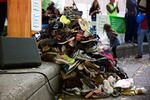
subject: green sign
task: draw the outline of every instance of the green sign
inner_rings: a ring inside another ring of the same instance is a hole
[[[110,18],[110,23],[113,29],[117,32],[121,34],[121,33],[125,33],[126,30],[125,19],[124,17],[112,16],[108,17]]]

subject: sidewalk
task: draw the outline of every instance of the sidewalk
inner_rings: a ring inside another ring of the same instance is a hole
[[[118,61],[118,66],[123,68],[126,73],[127,73],[129,77],[134,79],[135,85],[137,87],[144,87],[148,90],[146,94],[145,95],[141,95],[127,96],[120,96],[116,98],[112,97],[101,99],[93,99],[96,100],[150,100],[150,77],[149,79],[150,73],[150,64],[149,55],[144,55],[142,59],[134,59],[134,57],[133,56],[124,58],[119,58]],[[65,96],[65,99],[63,100],[84,100],[86,99],[76,96]]]

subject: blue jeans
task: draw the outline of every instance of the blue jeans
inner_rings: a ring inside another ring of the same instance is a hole
[[[138,55],[142,55],[143,53],[143,42],[145,35],[146,35],[148,43],[149,53],[150,56],[150,32],[146,30],[142,30],[142,28],[140,32],[138,32]]]

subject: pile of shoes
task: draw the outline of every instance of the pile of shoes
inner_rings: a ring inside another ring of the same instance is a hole
[[[62,15],[59,19],[55,20],[53,19],[49,19],[49,24],[48,28],[37,33],[36,33],[32,36],[36,38],[38,46],[41,52],[41,57],[43,61],[52,62],[56,63],[60,65],[62,70],[61,69],[62,85],[63,93],[66,93],[70,95],[80,95],[86,98],[102,98],[110,96],[118,96],[124,93],[125,94],[121,86],[117,86],[116,83],[120,80],[124,79],[128,79],[127,75],[121,68],[117,67],[117,62],[113,57],[110,51],[111,50],[106,50],[98,45],[102,43],[101,42],[100,39],[98,35],[91,32],[90,30],[90,26],[89,22],[79,16],[74,16],[73,20],[69,19],[69,17]],[[39,37],[37,39],[36,36],[37,36]]]
[[[68,6],[64,7],[64,15],[68,16],[71,20],[74,16],[82,16],[83,12],[78,10],[78,9],[74,1],[73,2],[72,6]]]

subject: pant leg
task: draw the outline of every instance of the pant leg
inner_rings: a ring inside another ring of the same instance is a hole
[[[134,42],[134,39],[136,42],[137,37],[136,33],[135,29],[136,31],[136,17],[134,16],[129,15],[127,16],[126,17],[126,28],[125,41],[129,42],[128,41]]]
[[[114,59],[115,58],[117,58],[116,49],[116,47],[112,47],[112,51]]]
[[[146,30],[141,30],[139,34],[138,32],[138,55],[143,55],[143,43],[144,37],[146,33]]]
[[[129,17],[126,13],[125,20],[126,24],[126,28],[125,37],[125,42],[129,42],[129,38],[130,34],[129,29],[129,20],[130,22]]]
[[[4,25],[7,14],[7,3],[0,3],[0,36],[2,36],[2,33],[4,29]]]
[[[150,56],[150,31],[146,32],[147,42],[148,42],[149,54],[149,58]]]
[[[150,31],[150,12],[147,13],[147,17],[148,27]]]

